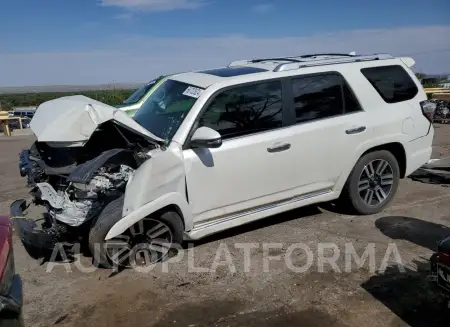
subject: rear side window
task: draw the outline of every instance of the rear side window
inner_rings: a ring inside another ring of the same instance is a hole
[[[418,89],[416,85],[404,68],[398,65],[393,65],[391,66],[381,66],[361,69],[362,74],[363,74],[381,96],[386,103],[396,103],[413,99],[418,94]]]
[[[357,100],[341,75],[336,73],[327,73],[329,74],[306,76],[293,79],[292,81],[294,100],[294,104],[296,116],[296,122],[299,123],[337,116],[362,110]]]

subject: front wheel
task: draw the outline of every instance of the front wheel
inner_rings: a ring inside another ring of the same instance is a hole
[[[137,222],[122,234],[112,239],[105,241],[105,237],[110,229],[120,218],[123,201],[118,199],[117,203],[111,202],[103,211],[92,228],[89,237],[89,241],[94,260],[100,266],[105,268],[133,266],[147,266],[163,260],[169,256],[173,248],[183,242],[183,233],[184,229],[182,220],[179,214],[173,211],[168,211],[156,213]]]
[[[349,177],[346,186],[343,191],[343,194],[353,209],[360,214],[374,214],[382,211],[393,199],[397,191],[400,177],[400,170],[397,160],[391,152],[384,150],[380,150],[369,153],[360,158],[356,164]]]

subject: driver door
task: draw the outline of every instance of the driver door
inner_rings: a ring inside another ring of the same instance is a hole
[[[236,214],[242,214],[271,202],[281,200],[289,196],[289,190],[295,186],[292,176],[294,171],[291,144],[292,136],[288,128],[284,128],[283,94],[281,81],[270,82],[236,87],[220,92],[199,116],[199,126],[207,126],[221,133],[223,144],[217,148],[191,148],[184,150],[184,157],[188,196],[192,209],[194,224]]]

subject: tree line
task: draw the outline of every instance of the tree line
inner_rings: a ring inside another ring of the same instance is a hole
[[[84,95],[88,97],[113,106],[120,104],[132,94],[136,90],[100,90],[96,91],[68,92],[48,92],[34,93],[12,94],[0,94],[0,104],[1,110],[7,111],[15,107],[39,106],[41,103],[61,97],[75,95]]]
[[[15,107],[19,107],[38,106],[42,103],[51,100],[64,96],[77,95],[81,94],[104,103],[114,106],[120,104],[132,94],[136,90],[127,90],[119,89],[117,90],[97,90],[77,92],[47,92],[35,93],[13,94],[0,94],[0,110],[10,110]],[[428,75],[416,72],[416,76],[420,79],[423,79]],[[438,85],[434,83],[426,83],[425,87],[437,87]]]

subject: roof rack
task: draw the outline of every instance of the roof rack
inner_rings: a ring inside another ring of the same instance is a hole
[[[354,57],[355,55],[356,54],[338,53],[318,53],[314,54],[308,54],[299,56],[299,58],[307,58],[323,56],[339,56],[350,57]]]
[[[289,70],[302,68],[307,67],[327,65],[345,63],[366,61],[379,60],[393,59],[394,57],[389,54],[376,54],[372,55],[364,55],[360,56],[352,55],[345,56],[344,58],[329,58],[303,61],[299,63],[285,63],[277,65],[273,70],[275,72],[279,72]]]
[[[295,59],[293,58],[295,57],[280,57],[276,58],[269,58],[255,59],[248,61],[251,63],[258,63],[266,61],[283,61],[298,62],[302,62],[301,60]]]
[[[308,54],[297,56],[270,58],[265,58],[249,60],[238,60],[229,64],[228,67],[239,66],[245,65],[251,63],[261,63],[265,61],[287,61],[287,63],[282,63],[276,66],[272,71],[277,72],[307,67],[333,64],[354,62],[391,59],[395,58],[389,54],[359,55],[357,55],[353,52],[349,54],[345,53],[324,53]],[[324,58],[314,58],[316,57],[326,57]],[[308,59],[306,60],[300,60],[302,59]]]
[[[274,58],[264,58],[248,60],[240,60],[234,61],[227,66],[229,67],[243,65],[250,63],[260,63],[266,61],[286,61],[295,62],[299,62],[303,61],[296,58],[310,58],[320,56],[344,56],[348,57],[355,56],[354,52],[349,54],[345,53],[324,53],[308,54],[297,56],[276,57]]]

